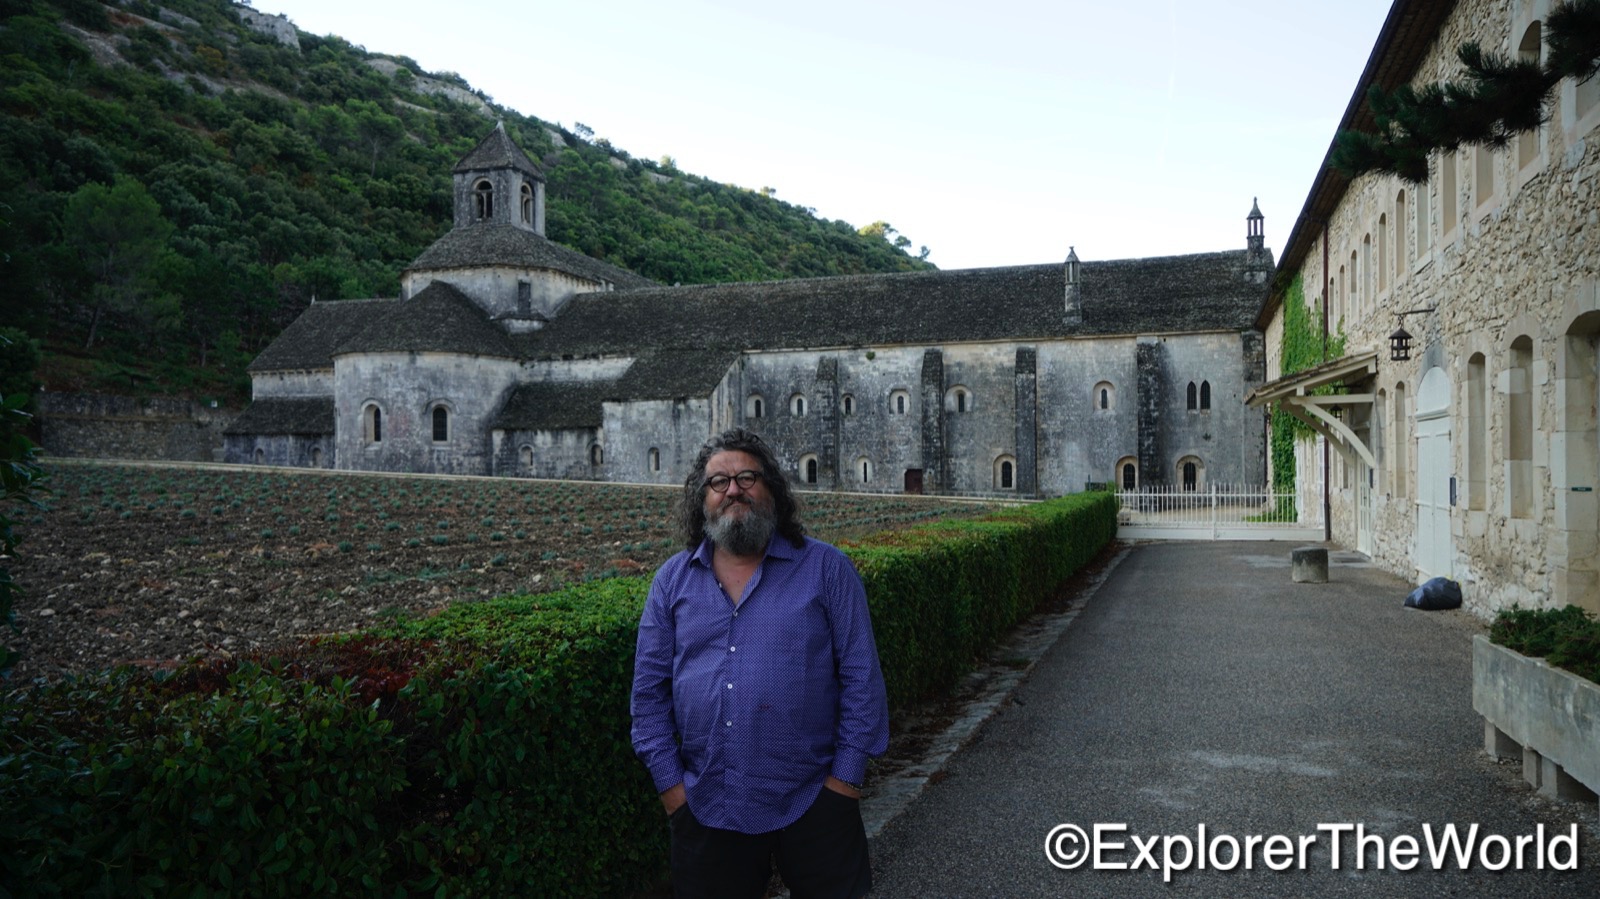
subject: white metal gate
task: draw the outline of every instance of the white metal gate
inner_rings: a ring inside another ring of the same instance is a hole
[[[1117,493],[1120,502],[1118,534],[1119,539],[1255,540],[1323,540],[1324,533],[1320,507],[1305,508],[1294,492],[1277,493],[1269,487],[1210,484],[1187,490],[1180,486],[1149,486]]]

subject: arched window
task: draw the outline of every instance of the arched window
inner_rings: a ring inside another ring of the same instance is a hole
[[[254,450],[253,459],[254,464],[260,465],[264,464],[264,450],[258,447]]]
[[[1102,381],[1095,384],[1092,393],[1093,408],[1097,411],[1111,411],[1115,406],[1115,390],[1109,381]]]
[[[1440,158],[1441,234],[1443,238],[1449,237],[1456,229],[1458,222],[1457,208],[1459,184],[1457,176],[1457,153],[1453,151],[1444,151]]]
[[[1138,485],[1137,470],[1137,464],[1132,457],[1125,457],[1117,463],[1117,476],[1122,490],[1129,491],[1136,490]]]
[[[1393,404],[1392,432],[1393,440],[1392,471],[1393,477],[1392,482],[1393,494],[1398,497],[1406,497],[1408,493],[1408,473],[1409,453],[1408,414],[1406,398],[1407,392],[1404,383],[1396,383],[1392,394]]]
[[[480,221],[490,220],[493,216],[493,187],[490,181],[486,179],[482,179],[475,183],[473,192],[474,202],[474,210],[476,219]]]
[[[1369,232],[1363,238],[1361,249],[1361,295],[1363,304],[1371,305],[1375,296],[1374,288],[1375,282],[1373,260],[1373,246],[1372,237]],[[1368,306],[1362,306],[1363,310]]]
[[[1190,455],[1182,458],[1178,461],[1177,470],[1183,491],[1195,491],[1204,486],[1204,464],[1198,457]]]
[[[363,410],[363,433],[365,441],[370,444],[381,443],[383,438],[383,415],[380,407],[374,403],[368,403]]]
[[[1518,46],[1517,55],[1519,61],[1537,64],[1541,62],[1542,48],[1542,22],[1535,21],[1527,27]],[[1517,160],[1519,169],[1536,162],[1539,152],[1540,134],[1541,128],[1519,134],[1517,142],[1518,146]]]
[[[531,446],[525,444],[520,447],[519,456],[522,469],[526,472],[530,472],[533,466],[533,451]]]
[[[1489,204],[1494,194],[1494,153],[1490,148],[1482,146],[1475,146],[1474,152],[1475,176],[1474,180],[1475,202],[1477,207],[1481,208]]]
[[[909,413],[909,393],[904,390],[894,390],[890,396],[890,410],[892,414],[900,415]]]
[[[660,453],[658,448],[649,448],[647,456],[648,470],[653,473],[659,473],[661,470]]]
[[[1388,274],[1389,270],[1387,245],[1388,241],[1388,218],[1386,213],[1379,215],[1377,230],[1377,264],[1376,269],[1377,289],[1380,293],[1388,288]]]
[[[591,445],[590,450],[590,461],[592,465],[598,466],[604,464],[604,454],[602,444],[596,443]]]
[[[855,403],[853,395],[845,394],[841,399],[841,406],[844,415],[853,415],[855,411]]]
[[[442,405],[436,405],[432,411],[432,440],[437,443],[449,441],[449,414],[446,407]]]
[[[996,458],[994,462],[994,488],[1000,490],[1016,490],[1016,461],[1014,457],[1009,455],[1003,455]]]
[[[1208,381],[1202,381],[1200,386],[1199,409],[1203,411],[1209,411],[1211,407],[1211,389]]]
[[[1398,284],[1404,275],[1408,261],[1407,242],[1407,193],[1402,189],[1397,192],[1395,203],[1395,215],[1394,234],[1395,242],[1394,281]]]
[[[860,483],[867,484],[871,482],[872,476],[872,465],[869,459],[865,457],[859,457],[856,462],[855,469],[860,479]]]
[[[321,447],[312,447],[310,454],[311,467],[316,468],[322,468],[323,453]]]
[[[1467,387],[1467,507],[1471,510],[1481,511],[1486,509],[1488,422],[1488,391],[1486,358],[1481,352],[1469,357]]]
[[[747,398],[746,407],[746,416],[750,419],[759,419],[764,417],[764,401],[760,394],[752,394]]]
[[[1533,394],[1531,385],[1533,346],[1530,336],[1522,335],[1512,341],[1507,375],[1506,436],[1505,448],[1506,468],[1505,479],[1510,518],[1531,518],[1533,508]]]
[[[520,208],[522,223],[533,224],[534,200],[534,192],[531,185],[524,183],[520,187],[521,201]]]
[[[818,458],[813,454],[808,454],[801,457],[799,461],[799,471],[801,482],[808,484],[816,484],[818,479]]]
[[[972,411],[972,393],[963,386],[956,386],[947,391],[945,402],[946,411],[961,413]]]
[[[1421,263],[1423,256],[1431,246],[1431,203],[1427,186],[1423,184],[1418,186],[1415,205],[1415,242],[1417,261]]]
[[[806,414],[806,401],[803,394],[797,393],[791,396],[789,400],[789,406],[790,414],[795,417],[804,417]]]
[[[1198,396],[1197,385],[1192,381],[1187,384],[1186,396],[1187,410],[1194,411],[1198,409]]]
[[[1360,317],[1362,300],[1360,287],[1358,253],[1352,249],[1348,268],[1349,278],[1348,284],[1349,292],[1349,301],[1345,313],[1347,320],[1352,321]]]

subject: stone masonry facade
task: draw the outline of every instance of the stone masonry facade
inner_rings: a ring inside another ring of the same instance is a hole
[[[1377,458],[1373,470],[1352,452],[1334,452],[1329,479],[1333,539],[1369,553],[1378,565],[1410,579],[1445,576],[1461,581],[1468,604],[1482,615],[1504,607],[1577,604],[1600,612],[1596,490],[1600,485],[1600,444],[1595,423],[1600,381],[1600,295],[1600,84],[1581,85],[1565,80],[1547,125],[1504,148],[1434,153],[1426,185],[1370,173],[1339,189],[1326,177],[1314,191],[1284,260],[1286,271],[1302,278],[1308,303],[1327,296],[1332,329],[1346,335],[1346,354],[1378,351],[1377,374],[1346,389],[1374,397],[1351,405],[1347,421]],[[1397,2],[1398,35],[1439,20],[1425,51],[1403,62],[1416,85],[1460,76],[1456,48],[1469,40],[1511,57],[1541,53],[1546,0],[1465,0],[1459,3]],[[1269,373],[1280,375],[1281,311],[1265,327]],[[1388,336],[1400,326],[1416,337],[1408,361],[1391,361]],[[1403,54],[1399,39],[1373,53]],[[1319,222],[1314,207],[1320,201],[1333,207]]]

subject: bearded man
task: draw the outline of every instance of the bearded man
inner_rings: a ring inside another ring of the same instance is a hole
[[[868,760],[886,750],[888,735],[886,695],[862,582],[848,558],[833,546],[805,536],[793,494],[772,449],[755,433],[735,427],[704,444],[685,482],[679,517],[686,547],[658,569],[640,620],[632,701],[634,749],[649,771],[669,819],[675,897],[762,897],[774,862],[794,899],[862,897],[871,889],[871,874],[859,802]]]

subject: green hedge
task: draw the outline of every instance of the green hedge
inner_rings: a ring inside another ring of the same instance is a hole
[[[1544,658],[1550,663],[1600,684],[1600,621],[1591,613],[1573,604],[1560,609],[1529,610],[1516,607],[1498,612],[1490,630],[1490,640],[1527,656]]]
[[[281,896],[332,893],[380,896],[618,895],[665,880],[666,831],[650,780],[630,749],[628,708],[635,634],[649,579],[627,578],[596,582],[553,593],[454,606],[437,616],[342,641],[305,645],[256,662],[192,665],[164,679],[125,669],[12,695],[0,709],[0,890],[19,896]],[[1116,506],[1111,494],[1085,494],[967,521],[922,525],[845,546],[866,582],[891,702],[895,706],[947,689],[988,648],[1114,537]]]
[[[1114,493],[1098,491],[1016,508],[982,518],[933,523],[844,545],[866,584],[878,647],[892,707],[942,693],[972,667],[973,661],[1044,600],[1115,537],[1117,506]]]

